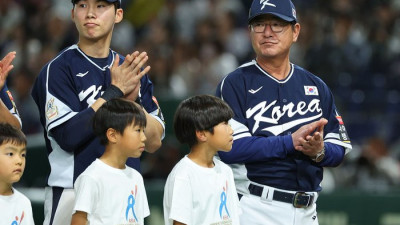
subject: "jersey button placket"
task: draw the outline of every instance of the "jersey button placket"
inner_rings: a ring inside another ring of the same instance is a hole
[[[285,105],[287,101],[284,97],[284,84],[279,84],[278,93],[278,100],[281,108],[282,107],[284,106],[282,105]]]

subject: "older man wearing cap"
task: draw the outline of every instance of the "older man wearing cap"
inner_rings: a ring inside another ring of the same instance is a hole
[[[103,154],[104,148],[92,131],[91,120],[95,113],[103,103],[113,98],[125,98],[140,104],[146,115],[147,123],[145,134],[147,138],[145,151],[154,152],[161,146],[161,140],[164,135],[164,123],[161,111],[153,94],[153,85],[146,74],[151,67],[143,67],[148,59],[146,52],[140,53],[136,51],[125,57],[111,50],[110,46],[114,25],[123,19],[123,12],[120,0],[72,0],[73,6],[71,15],[79,34],[79,42],[63,50],[52,60],[43,67],[33,87],[32,95],[39,109],[41,122],[43,126],[49,163],[51,168],[45,195],[45,219],[44,224],[66,225],[71,223],[75,196],[73,186],[76,179],[94,160]],[[140,160],[131,158],[126,162],[127,166],[140,170]]]
[[[230,105],[236,116],[229,122],[234,130],[234,142],[232,150],[228,153],[219,153],[220,158],[233,168],[242,211],[241,224],[295,225],[318,224],[316,209],[316,203],[319,193],[322,189],[320,185],[323,177],[323,167],[335,167],[341,163],[345,155],[352,147],[342,119],[334,103],[334,99],[330,90],[322,80],[308,71],[290,62],[289,56],[292,44],[296,42],[300,32],[300,25],[297,18],[295,7],[290,0],[254,0],[250,8],[248,22],[252,45],[256,55],[255,59],[241,66],[226,76],[219,84],[216,94]]]

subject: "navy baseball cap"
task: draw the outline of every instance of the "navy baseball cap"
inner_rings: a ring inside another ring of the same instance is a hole
[[[249,23],[256,17],[261,15],[270,14],[274,15],[288,22],[297,22],[296,13],[296,11],[294,5],[291,0],[253,0],[249,13],[248,23]]]
[[[121,0],[103,0],[110,3],[119,2],[119,7],[121,7]],[[72,0],[70,1],[74,4],[80,0]]]

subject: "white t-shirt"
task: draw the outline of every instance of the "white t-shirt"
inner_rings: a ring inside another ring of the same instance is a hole
[[[125,224],[123,225],[132,224],[144,225],[144,218],[151,214],[150,213],[142,175],[135,170],[127,166],[125,169],[116,169],[104,163],[97,158],[76,180],[74,189],[76,194],[76,198],[75,202],[74,211],[82,211],[87,213],[89,224],[93,224],[98,225],[103,224],[108,225]]]
[[[164,191],[163,207],[164,209],[164,220],[166,225],[173,225],[173,220],[190,225],[222,225],[239,224],[239,215],[240,211],[238,198],[231,168],[219,160],[214,158],[215,167],[211,168],[207,168],[200,166],[186,156],[179,161],[169,175],[167,179]]]
[[[8,196],[0,195],[0,225],[11,225],[15,224],[28,225],[34,225],[31,202],[27,197],[15,189],[13,187],[13,194]]]

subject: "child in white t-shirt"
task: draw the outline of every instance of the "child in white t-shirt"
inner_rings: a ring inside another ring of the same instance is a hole
[[[125,165],[129,157],[139,158],[144,150],[146,138],[144,131],[146,124],[146,117],[143,111],[136,103],[121,99],[113,99],[103,104],[95,114],[93,120],[93,130],[100,140],[101,144],[105,145],[105,152],[100,158],[95,160],[77,179],[74,186],[76,197],[73,215],[71,225],[86,224],[107,225],[114,224],[144,224],[144,218],[150,214],[144,183],[141,174],[135,170]]]
[[[23,174],[25,168],[26,158],[26,145],[27,143],[26,138],[22,131],[6,123],[0,123],[0,225],[24,224],[25,225],[34,225],[31,203],[27,197],[12,187],[12,184],[18,182]]]
[[[233,175],[231,168],[219,160],[214,157],[218,151],[223,151],[227,152],[231,150],[233,141],[233,131],[227,121],[233,117],[233,113],[229,106],[220,99],[209,95],[202,95],[192,97],[181,102],[175,114],[174,123],[174,128],[177,139],[182,143],[188,144],[191,152],[178,162],[168,176],[164,191],[163,207],[164,209],[164,220],[166,225],[179,225],[184,224],[188,225],[209,224],[215,225],[220,224],[239,224],[239,202],[234,182]]]

